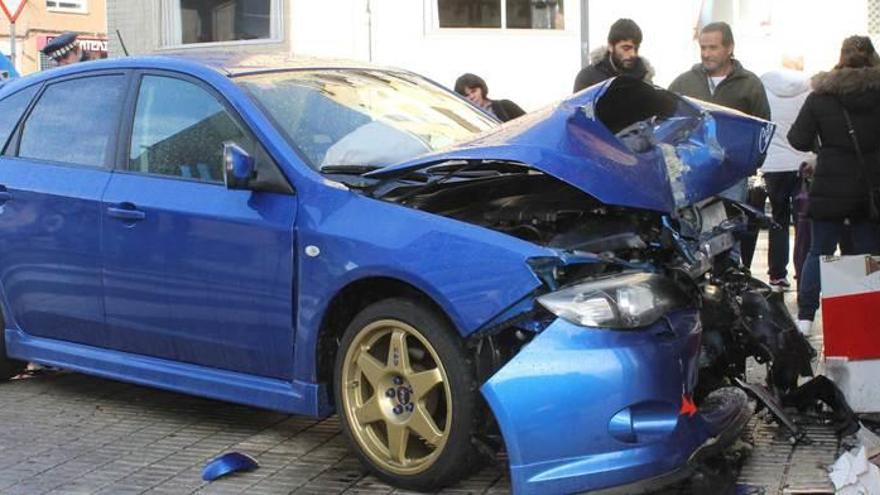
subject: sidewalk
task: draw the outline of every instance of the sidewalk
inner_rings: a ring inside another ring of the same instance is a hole
[[[365,474],[346,446],[335,417],[320,421],[110,381],[73,373],[49,373],[2,384],[0,392],[0,493],[9,495],[62,494],[263,494],[379,494],[402,493]],[[830,427],[818,425],[805,426],[814,444],[792,446],[783,430],[757,416],[749,425],[745,439],[755,445],[737,481],[753,489],[743,493],[786,494],[831,492],[825,468],[840,454],[841,446]],[[260,469],[207,484],[200,479],[201,469],[208,460],[228,451],[240,451],[258,457]],[[510,492],[505,465],[491,466],[465,481],[440,493],[459,494],[500,494]],[[753,272],[766,280],[766,239],[762,234]],[[821,349],[821,332],[817,329],[812,340],[817,349]],[[662,493],[691,493],[686,485]],[[749,372],[757,377],[764,371],[755,365]],[[786,300],[792,305],[795,293],[787,293]]]

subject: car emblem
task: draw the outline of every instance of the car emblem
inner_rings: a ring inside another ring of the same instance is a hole
[[[763,154],[767,152],[776,126],[772,124],[768,124],[762,128],[760,133],[758,147],[759,145],[759,153]]]
[[[406,405],[410,402],[411,398],[411,394],[409,388],[405,386],[400,386],[397,390],[397,394],[398,400],[401,405]]]

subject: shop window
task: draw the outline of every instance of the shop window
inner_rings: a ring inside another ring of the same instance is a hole
[[[282,12],[281,0],[163,0],[167,13],[163,21],[165,46],[172,46],[224,42],[271,41],[280,39]]]
[[[564,29],[564,0],[437,0],[437,15],[439,28],[497,28],[520,29]]]

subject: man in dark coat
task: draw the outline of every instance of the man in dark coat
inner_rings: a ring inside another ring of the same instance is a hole
[[[514,102],[506,99],[494,100],[488,98],[488,88],[484,80],[480,77],[470,73],[465,73],[456,80],[454,87],[454,91],[464,97],[474,105],[495,117],[504,122],[517,118],[525,114],[525,111]]]
[[[877,254],[880,249],[880,230],[877,223],[870,220],[869,188],[880,188],[880,105],[880,60],[869,37],[853,36],[844,40],[838,65],[831,71],[818,74],[812,80],[813,92],[808,96],[787,136],[793,148],[803,151],[812,151],[818,145],[817,163],[809,193],[808,213],[812,224],[812,242],[804,266],[798,294],[798,326],[807,334],[819,305],[820,282],[819,273],[819,256],[834,254],[848,222],[852,239],[853,254]],[[855,136],[849,134],[848,114]],[[856,143],[864,159],[859,159]],[[880,208],[880,197],[873,205]]]
[[[729,25],[723,22],[707,24],[701,31],[699,38],[701,53],[701,62],[676,78],[668,89],[672,92],[735,109],[750,115],[767,120],[771,119],[769,102],[762,82],[755,74],[745,69],[734,57],[734,40],[732,31]],[[744,266],[750,267],[754,253],[757,237],[757,232],[753,226],[748,233],[744,233],[732,254],[734,258],[740,258]],[[742,202],[748,202],[748,179],[745,178],[727,190],[722,192],[719,196]]]
[[[622,75],[635,78],[650,83],[653,76],[653,71],[648,63],[638,55],[640,45],[642,41],[642,33],[638,25],[631,19],[622,18],[617,20],[610,28],[607,39],[608,45],[591,53],[591,64],[581,69],[576,77],[574,85],[574,93],[610,78]]]

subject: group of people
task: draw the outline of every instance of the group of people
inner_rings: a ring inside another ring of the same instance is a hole
[[[851,36],[843,42],[838,63],[829,71],[810,77],[804,73],[802,57],[785,57],[782,69],[758,76],[748,70],[734,56],[735,43],[731,27],[722,21],[704,25],[699,34],[701,61],[672,81],[669,91],[735,109],[758,118],[775,121],[777,128],[761,170],[767,195],[750,194],[747,178],[722,192],[721,196],[761,208],[769,197],[773,219],[781,228],[770,229],[768,261],[770,285],[788,288],[789,234],[791,225],[801,225],[795,237],[806,249],[795,249],[795,275],[798,280],[798,328],[808,334],[820,302],[819,257],[834,254],[839,245],[843,254],[880,254],[880,96],[880,58],[868,36]],[[576,92],[618,75],[652,82],[654,71],[648,61],[638,55],[643,38],[641,28],[631,19],[619,19],[610,27],[606,45],[591,53],[591,64],[579,70],[573,87]],[[508,100],[489,100],[486,82],[471,73],[457,79],[454,90],[502,121],[522,116],[523,110]],[[742,236],[733,254],[750,268],[758,232],[754,230]],[[799,212],[803,217],[801,222],[792,219]],[[797,199],[803,208],[796,212]]]

